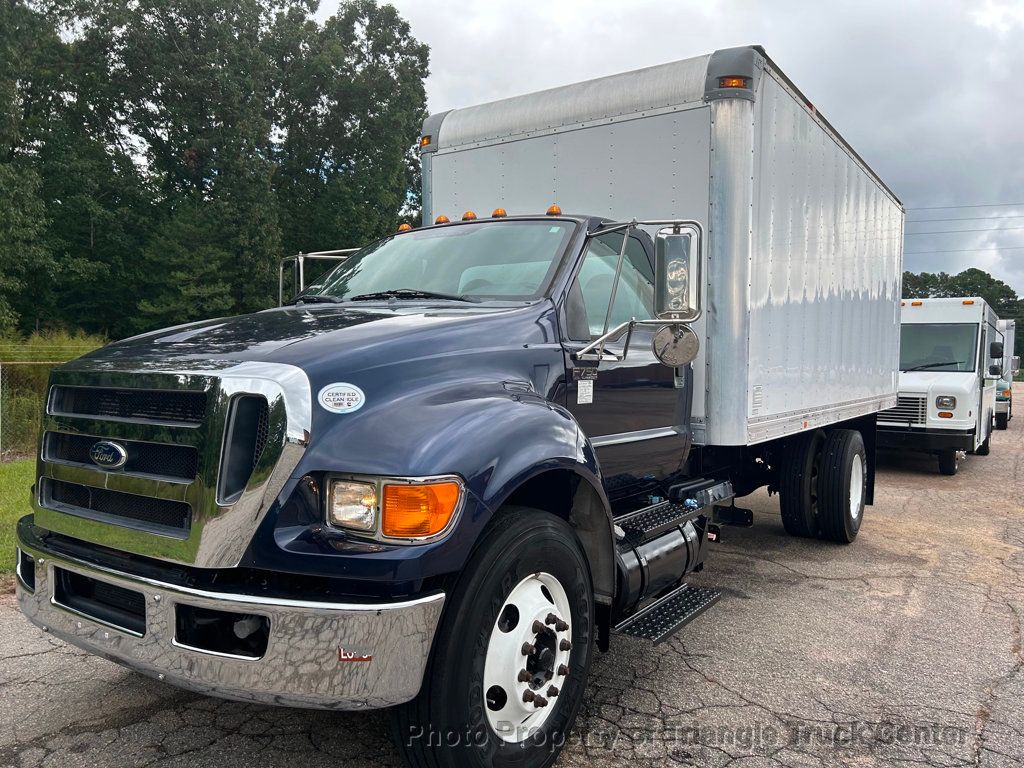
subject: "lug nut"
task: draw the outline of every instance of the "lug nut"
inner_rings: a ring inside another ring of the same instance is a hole
[[[523,694],[523,701],[528,703],[532,702],[536,699],[536,695],[533,690],[527,689]]]
[[[549,625],[556,625],[560,621],[559,617],[552,613],[549,613],[545,619],[545,623]]]
[[[555,626],[557,631],[562,632],[568,630],[570,626],[566,622],[559,620]]]
[[[535,653],[536,648],[531,644],[527,642],[522,645],[521,652],[524,656],[529,656]]]
[[[533,679],[533,675],[530,674],[526,669],[522,669],[519,673],[517,679],[520,682],[529,682]]]
[[[533,701],[535,707],[540,708],[546,707],[548,705],[548,701],[543,696],[537,695]]]
[[[571,650],[572,646],[571,642],[566,639],[561,639],[559,646],[560,650],[567,651]]]
[[[544,632],[546,628],[544,624],[537,620],[535,620],[532,625],[532,630],[534,634],[540,634]]]
[[[560,664],[557,671],[559,676],[566,676],[570,673],[568,667],[564,664]]]
[[[557,697],[560,691],[558,687],[551,685],[547,691],[547,695],[552,698]]]

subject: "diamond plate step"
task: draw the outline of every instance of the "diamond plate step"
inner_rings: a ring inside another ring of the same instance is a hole
[[[656,645],[667,639],[684,626],[716,603],[721,597],[721,593],[716,590],[684,584],[677,589],[661,598],[615,627],[616,632],[652,641]]]
[[[625,538],[620,542],[620,546],[630,547],[651,540],[669,530],[695,518],[701,513],[701,509],[693,504],[665,502],[632,512],[614,521],[625,533]]]

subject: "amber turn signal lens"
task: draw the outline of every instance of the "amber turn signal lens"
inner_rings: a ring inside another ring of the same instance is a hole
[[[922,306],[923,302],[919,301],[912,301],[911,304],[911,306]]]
[[[547,209],[546,214],[550,216],[557,216],[561,215],[562,211],[559,205],[553,204]]]
[[[477,215],[472,211],[467,211],[462,215],[462,220],[465,221],[473,220],[477,219]]]
[[[953,418],[954,413],[946,411],[938,412],[938,416],[941,418]]]
[[[405,232],[412,231],[413,227],[407,223],[402,223],[398,228],[398,232]]]
[[[492,218],[498,218],[507,217],[507,211],[503,208],[500,207],[495,209],[492,213]]]
[[[436,225],[449,223],[450,219],[445,215],[441,215],[437,216],[434,223]]]
[[[458,505],[461,491],[459,484],[451,480],[433,483],[412,485],[394,484],[385,485],[381,531],[386,537],[429,537],[441,532],[448,524]]]
[[[964,305],[972,305],[975,303],[974,300],[968,300],[963,300],[962,303]]]
[[[719,88],[744,88],[748,87],[749,78],[736,76],[719,77]]]

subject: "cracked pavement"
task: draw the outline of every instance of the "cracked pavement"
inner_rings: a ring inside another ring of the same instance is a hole
[[[990,457],[969,456],[956,477],[939,476],[934,458],[881,454],[875,506],[868,509],[859,538],[851,547],[793,539],[783,533],[776,500],[761,492],[738,502],[756,512],[752,529],[726,528],[724,543],[711,547],[706,568],[694,581],[723,591],[721,602],[659,647],[628,637],[613,637],[611,652],[596,655],[584,706],[558,766],[694,765],[709,766],[1024,766],[1024,652],[1021,629],[1024,603],[1024,415],[994,435]],[[172,688],[72,648],[32,627],[19,615],[12,595],[0,596],[0,766],[277,766],[394,766],[399,760],[388,740],[386,713],[338,713],[270,708],[217,700]],[[1018,402],[1024,402],[1024,386],[1017,384]]]

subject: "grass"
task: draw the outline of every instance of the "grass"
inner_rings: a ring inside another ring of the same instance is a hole
[[[0,464],[0,575],[13,573],[15,558],[15,527],[18,519],[29,512],[30,489],[34,480],[35,466],[34,460],[23,460]]]

